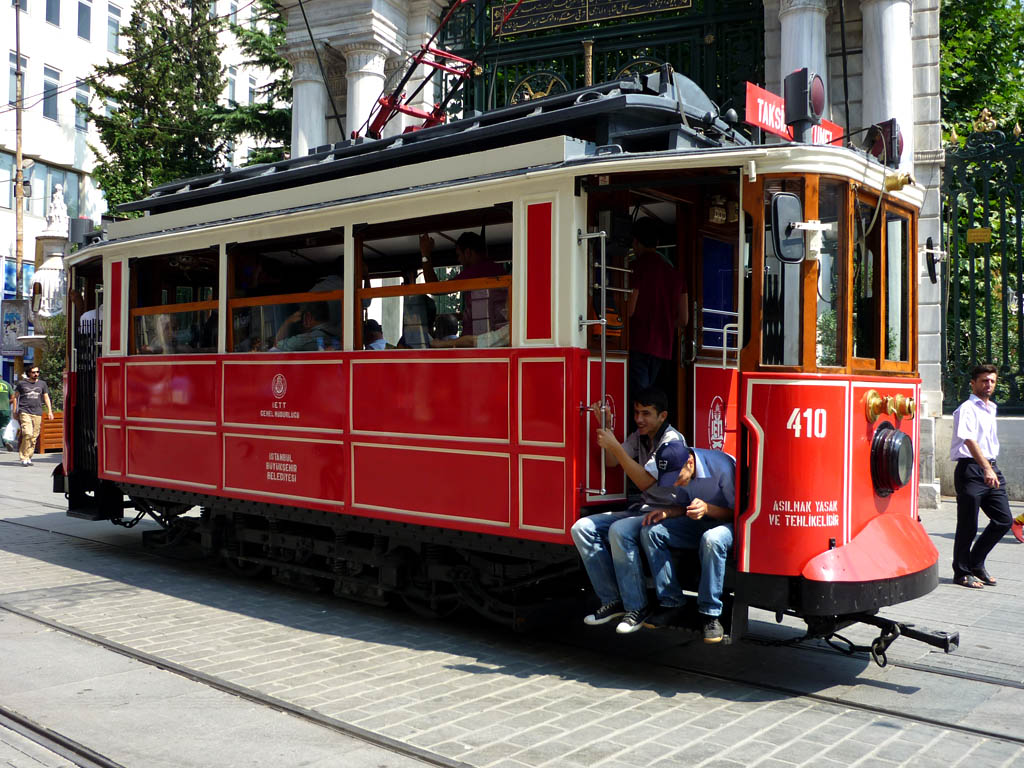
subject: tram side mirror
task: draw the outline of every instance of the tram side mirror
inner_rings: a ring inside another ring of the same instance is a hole
[[[796,194],[781,192],[773,195],[771,207],[772,242],[777,259],[785,263],[801,263],[805,257],[805,244],[802,230],[797,228],[797,224],[803,221],[802,201]]]
[[[42,304],[42,285],[39,283],[34,283],[32,287],[31,308],[33,315],[39,314]]]

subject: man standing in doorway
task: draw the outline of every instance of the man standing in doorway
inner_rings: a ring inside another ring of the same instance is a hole
[[[996,582],[985,569],[985,561],[988,554],[1011,526],[1012,522],[1004,478],[997,465],[999,450],[996,419],[997,405],[991,400],[997,381],[997,368],[989,363],[973,368],[971,379],[972,395],[954,411],[950,458],[955,462],[954,483],[957,499],[957,521],[953,553],[953,576],[956,584],[970,588],[980,589],[985,585],[994,586]],[[979,507],[990,518],[989,524],[975,542]]]
[[[54,420],[47,383],[40,379],[40,370],[37,365],[31,367],[28,380],[18,380],[11,398],[12,416],[18,416],[21,429],[21,437],[19,454],[22,466],[31,466],[36,443],[40,433],[42,416],[42,407],[45,402],[49,420]]]
[[[684,275],[666,262],[658,252],[660,222],[650,217],[642,217],[633,224],[633,251],[636,257],[632,265],[631,292],[628,300],[627,311],[630,318],[629,333],[629,385],[631,398],[646,388],[656,386],[658,374],[664,362],[672,359],[677,327],[685,327],[688,322],[688,289]]]

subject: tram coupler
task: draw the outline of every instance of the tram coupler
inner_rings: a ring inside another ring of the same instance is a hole
[[[914,624],[899,622],[874,615],[866,615],[859,618],[861,622],[875,626],[881,629],[880,635],[867,646],[858,646],[850,644],[850,652],[864,651],[870,654],[875,663],[882,667],[886,666],[887,662],[886,650],[898,637],[903,636],[942,649],[944,653],[950,653],[959,647],[959,632],[935,631],[915,628]]]

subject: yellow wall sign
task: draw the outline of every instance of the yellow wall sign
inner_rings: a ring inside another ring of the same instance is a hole
[[[991,228],[973,228],[968,230],[966,239],[968,243],[990,243],[992,239],[992,232]]]

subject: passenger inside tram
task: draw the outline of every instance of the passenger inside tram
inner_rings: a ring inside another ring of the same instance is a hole
[[[286,318],[277,331],[272,351],[287,351],[336,350],[341,348],[339,329],[330,325],[329,310],[326,302],[307,302]]]

